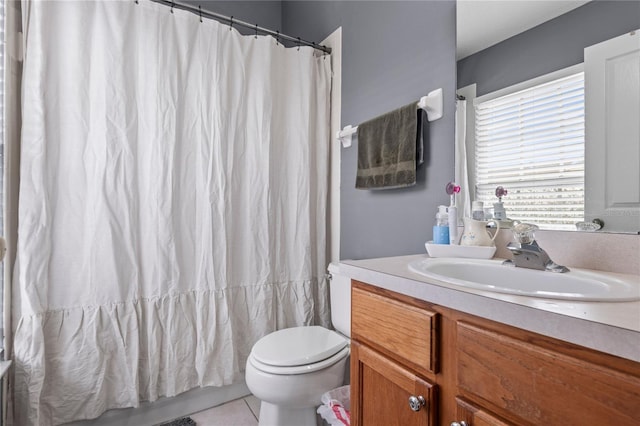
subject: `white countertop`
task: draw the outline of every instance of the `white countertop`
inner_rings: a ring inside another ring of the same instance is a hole
[[[433,303],[481,317],[625,358],[640,362],[640,301],[628,302],[584,302],[544,299],[489,292],[460,287],[420,275],[409,270],[407,265],[410,261],[429,257],[424,255],[416,255],[360,260],[347,260],[341,261],[340,273],[353,279]]]

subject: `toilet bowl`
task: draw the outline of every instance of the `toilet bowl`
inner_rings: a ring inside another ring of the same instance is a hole
[[[331,276],[330,285],[332,316],[332,323],[336,331],[317,326],[295,327],[276,331],[260,339],[253,347],[246,364],[245,379],[248,387],[254,396],[261,400],[259,426],[316,426],[316,409],[321,403],[322,394],[344,384],[350,354],[350,293],[351,287],[349,278],[340,275],[338,265],[330,264],[329,269]]]

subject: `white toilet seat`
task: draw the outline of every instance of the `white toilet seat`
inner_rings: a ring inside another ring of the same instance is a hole
[[[275,366],[262,363],[250,355],[249,361],[253,367],[262,372],[277,375],[297,375],[315,372],[329,367],[335,364],[350,354],[350,348],[349,345],[332,356],[324,360],[311,364],[286,367]]]
[[[303,326],[290,328],[277,331],[261,338],[254,346],[249,357],[249,362],[257,369],[265,373],[284,375],[304,374],[320,370],[334,364],[349,354],[349,341],[343,336],[334,331],[318,326]]]

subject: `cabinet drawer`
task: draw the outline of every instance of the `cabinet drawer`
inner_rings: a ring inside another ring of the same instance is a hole
[[[457,371],[459,391],[471,400],[480,401],[490,409],[520,424],[551,425],[582,424],[600,425],[609,424],[640,424],[640,377],[628,374],[584,360],[568,356],[540,346],[460,321],[457,325],[458,348],[457,353]],[[610,356],[606,365],[614,365],[615,359]]]
[[[470,403],[461,398],[456,398],[456,407],[457,409],[456,422],[460,424],[463,420],[468,426],[512,426],[511,424],[506,422],[485,410]]]
[[[432,373],[437,373],[437,313],[392,298],[374,293],[355,285],[352,288],[352,337],[371,346],[404,363],[417,371]]]

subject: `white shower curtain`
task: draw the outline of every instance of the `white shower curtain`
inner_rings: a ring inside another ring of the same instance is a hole
[[[285,48],[270,37],[242,36],[228,26],[144,0],[139,1],[40,1],[23,3],[25,42],[18,255],[15,279],[15,424],[49,425],[98,416],[109,408],[137,406],[140,401],[175,395],[198,386],[229,384],[240,377],[253,342],[270,331],[291,326],[330,323],[325,271],[329,133],[330,60],[308,48]]]

